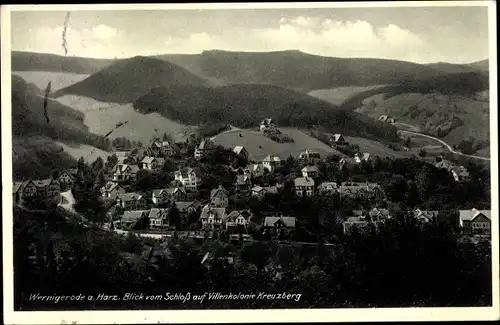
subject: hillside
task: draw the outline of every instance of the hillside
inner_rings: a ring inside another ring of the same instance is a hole
[[[20,77],[29,83],[33,84],[40,89],[45,89],[49,81],[51,82],[51,89],[53,92],[66,87],[83,80],[89,76],[89,74],[80,74],[64,72],[57,72],[35,71],[12,71],[13,74]]]
[[[483,71],[483,69],[478,69],[475,67],[470,65],[462,64],[454,64],[443,62],[436,62],[438,63],[433,63],[425,65],[427,66],[436,70],[437,70],[452,74],[453,73],[477,72]]]
[[[86,58],[70,56],[64,56],[52,54],[16,51],[11,51],[11,59],[12,71],[34,71],[55,72],[59,72],[79,74],[92,74],[97,72],[112,63],[115,60],[107,59],[102,59]]]
[[[489,70],[489,59],[485,59],[485,60],[478,61],[467,64],[467,66],[472,67],[472,68],[486,72],[490,71]]]
[[[31,175],[38,176],[43,175],[47,176],[55,165],[60,162],[62,167],[72,164],[74,159],[64,151],[62,147],[56,144],[56,140],[73,146],[86,145],[88,149],[96,147],[107,148],[107,141],[103,137],[89,132],[87,127],[83,122],[85,117],[82,113],[53,100],[48,100],[47,111],[49,123],[44,114],[44,98],[40,96],[41,90],[32,85],[31,86],[18,76],[12,75],[12,125],[14,154],[13,158],[15,175]]]
[[[175,121],[179,121],[184,124],[194,125],[210,122],[221,122],[244,128],[257,126],[263,119],[269,117],[274,119],[279,126],[292,126],[302,128],[310,128],[316,126],[322,126],[333,132],[379,139],[396,139],[396,131],[394,127],[375,121],[360,114],[344,110],[339,110],[336,106],[301,93],[275,86],[265,85],[233,85],[215,88],[197,87],[182,87],[156,88],[134,102],[134,107],[140,112],[145,114],[157,112]]]
[[[481,72],[469,72],[461,73],[451,74],[428,78],[422,78],[397,84],[374,88],[359,92],[350,97],[341,104],[340,107],[347,110],[354,110],[361,107],[361,102],[367,98],[383,93],[385,98],[389,98],[400,94],[409,93],[420,93],[424,94],[437,93],[455,95],[474,96],[481,92],[489,89],[489,78],[487,73]]]
[[[100,71],[81,81],[70,86],[55,92],[54,96],[59,97],[65,95],[78,95],[92,98],[101,101],[120,103],[128,103],[147,93],[151,89],[157,87],[169,87],[177,85],[209,86],[209,82],[174,64],[158,59],[140,56],[118,61]]]
[[[345,58],[325,57],[313,55],[297,51],[255,52],[232,52],[216,50],[210,50],[198,55],[161,55],[156,57],[177,64],[204,78],[215,80],[220,84],[271,84],[306,92],[316,89],[325,89],[343,86],[362,86],[399,83],[406,80],[412,80],[418,78],[440,76],[442,72],[423,65],[402,61],[379,59]]]
[[[323,156],[334,154],[340,156],[344,155],[325,144],[301,131],[295,128],[280,128],[281,131],[294,139],[294,143],[278,143],[268,138],[258,131],[250,130],[240,130],[221,133],[213,138],[214,143],[231,149],[239,145],[245,147],[249,153],[249,159],[256,161],[260,161],[270,154],[274,154],[286,159],[291,155],[296,158],[302,152],[306,149],[313,150],[319,153]]]

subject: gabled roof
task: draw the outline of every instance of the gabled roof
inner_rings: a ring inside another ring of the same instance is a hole
[[[417,218],[425,218],[431,220],[435,219],[438,216],[439,212],[440,211],[434,210],[424,210],[416,209],[414,212],[414,217]]]
[[[329,187],[336,189],[338,188],[338,186],[336,182],[324,182],[319,185],[319,189],[327,189]]]
[[[23,185],[23,182],[14,182],[13,185],[13,193],[15,193],[22,189]]]
[[[281,158],[275,155],[269,155],[265,157],[263,161],[266,162],[281,162]]]
[[[264,221],[264,227],[273,227],[275,223],[279,220],[287,227],[295,227],[295,221],[296,221],[295,217],[286,217],[282,216],[278,217],[274,216],[276,217],[266,217]]]
[[[261,123],[261,125],[266,125],[266,126],[271,124],[275,124],[274,123],[273,119],[269,118],[264,119]]]
[[[453,168],[453,163],[447,160],[443,159],[441,161],[436,163],[435,166],[435,167],[443,169],[448,169]]]
[[[249,177],[245,175],[237,175],[236,178],[236,183],[239,185],[245,185],[250,181],[250,177]]]
[[[198,175],[197,171],[194,169],[190,167],[186,167],[188,168],[184,168],[175,172],[175,174],[179,175],[179,173],[182,177],[183,178],[189,178],[191,173],[196,173],[194,174]]]
[[[178,210],[182,211],[185,210],[191,206],[197,209],[201,206],[201,203],[199,201],[195,200],[193,201],[179,201],[175,202],[175,204]]]
[[[474,208],[470,210],[459,210],[459,218],[461,222],[466,221],[472,221],[478,217],[478,216],[483,215],[490,220],[491,220],[491,210],[479,210]]]
[[[390,215],[389,211],[387,209],[383,209],[373,208],[368,212],[369,216],[373,217],[376,216],[389,217]]]
[[[306,177],[298,177],[300,178],[296,178],[294,181],[295,186],[299,186],[314,187],[315,184],[314,179]]]
[[[305,151],[300,153],[299,156],[300,157],[306,156],[309,157],[313,157],[320,158],[320,154],[318,152],[309,150],[310,149],[306,149]]]
[[[332,138],[334,141],[338,141],[344,137],[340,134],[334,134]]]
[[[300,171],[305,172],[318,172],[319,170],[317,166],[306,166]]]
[[[219,187],[215,189],[211,190],[210,195],[211,199],[212,198],[217,195],[221,194],[228,197],[229,193],[222,185],[219,185]]]
[[[245,220],[249,220],[247,219],[253,215],[247,210],[243,210],[239,211],[235,210],[230,213],[226,217],[228,221],[233,222],[240,216],[242,216]]]
[[[211,212],[212,213],[214,214],[214,218],[218,219],[222,219],[225,218],[225,208],[217,208],[213,207],[209,204],[205,206],[204,206],[201,213],[200,218],[208,218]]]
[[[153,157],[149,157],[148,156],[144,157],[141,161],[143,163],[148,163],[148,164],[153,162],[156,159]]]
[[[149,212],[149,210],[135,210],[131,211],[124,211],[124,212],[121,218],[123,222],[124,221],[132,221],[132,222],[136,221],[141,218],[147,216],[147,215]]]
[[[128,192],[130,193],[126,193],[118,194],[117,196],[120,200],[125,201],[130,201],[143,199],[143,196],[137,193],[133,192]]]
[[[102,187],[100,188],[101,192],[110,191],[112,191],[119,186],[122,187],[119,184],[114,182],[109,181]]]
[[[206,140],[202,140],[198,147],[199,150],[207,150],[215,148],[215,147],[214,143],[210,140],[208,139],[204,139]]]
[[[249,171],[253,172],[259,169],[263,170],[263,168],[264,168],[262,164],[252,164],[248,166],[244,169],[246,170],[250,170]]]
[[[127,170],[132,173],[137,173],[140,169],[137,165],[119,164],[118,163],[115,167],[115,173],[123,173],[127,172]]]
[[[164,218],[168,217],[168,213],[169,209],[163,208],[152,208],[149,212],[148,217],[149,219],[153,219]]]
[[[242,146],[235,146],[233,150],[233,152],[239,155],[240,154],[244,151],[246,151],[246,149]]]
[[[57,183],[57,181],[52,179],[42,179],[40,180],[32,180],[32,182],[35,186],[40,187],[45,187],[50,185],[53,181]]]

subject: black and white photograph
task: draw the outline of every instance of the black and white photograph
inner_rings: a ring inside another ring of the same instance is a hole
[[[424,320],[499,320],[498,193],[496,2],[490,1],[387,2],[311,3],[245,3],[2,6],[2,169],[4,322],[10,324],[209,322]]]

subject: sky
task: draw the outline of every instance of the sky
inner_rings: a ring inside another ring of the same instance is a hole
[[[323,56],[395,59],[420,63],[444,62],[457,63],[468,63],[488,58],[488,22],[487,7],[473,7],[359,8],[274,9],[218,9],[206,10],[74,11],[70,12],[66,34],[68,56],[75,56],[99,58],[120,58],[136,56],[179,53],[194,54],[213,49],[233,51],[271,51],[292,49]],[[11,30],[12,50],[39,52],[65,55],[62,39],[66,11],[13,11],[11,15]]]

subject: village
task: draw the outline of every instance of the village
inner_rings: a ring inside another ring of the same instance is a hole
[[[190,163],[209,160],[214,151],[221,150],[208,137],[192,145],[194,151],[188,149],[186,143],[175,143],[166,137],[154,139],[147,147],[115,152],[106,164],[110,165],[99,190],[99,195],[107,210],[107,229],[123,233],[148,234],[170,237],[174,234],[202,239],[221,238],[222,234],[236,240],[253,240],[261,238],[272,238],[292,240],[299,224],[296,216],[270,211],[256,215],[248,201],[263,202],[270,199],[279,200],[288,190],[298,201],[319,197],[335,197],[340,200],[347,199],[370,202],[369,208],[353,209],[341,219],[342,234],[348,235],[354,231],[361,233],[367,229],[375,229],[392,217],[387,206],[387,198],[381,185],[370,181],[341,181],[326,178],[317,166],[327,158],[312,150],[306,149],[296,157],[280,157],[270,152],[262,161],[251,161],[247,150],[242,146],[235,146],[230,153],[236,163],[226,167],[236,176],[230,186],[215,183],[207,184],[201,171]],[[53,199],[61,205],[68,198],[62,193],[71,189],[78,177],[78,168],[60,171],[51,179],[31,180],[14,183],[13,194],[14,204],[22,205],[29,199]],[[490,210],[478,210],[472,205],[469,210],[458,210],[458,225],[465,235],[489,236],[491,224]],[[173,180],[164,183],[160,182],[161,187],[139,191],[132,185],[137,181],[139,173],[152,173],[165,170],[166,160],[175,161],[175,166],[170,166]],[[456,182],[469,180],[469,172],[462,166],[457,166],[441,158],[434,167],[448,171]],[[339,171],[351,165],[368,164],[374,157],[368,152],[359,152],[350,158],[342,158],[333,164]],[[435,223],[441,211],[416,208],[409,212],[421,223]],[[265,119],[260,126],[260,131],[267,134],[275,133],[276,125],[272,119]],[[335,134],[330,139],[332,147],[346,145],[343,135]],[[286,166],[291,158],[300,168],[300,173],[292,172]],[[268,181],[276,174],[281,174],[280,181]],[[283,179],[294,179],[288,185]],[[235,197],[239,199],[239,205],[233,202]]]

